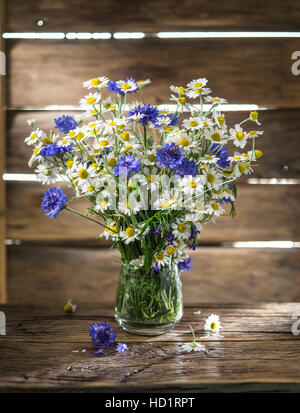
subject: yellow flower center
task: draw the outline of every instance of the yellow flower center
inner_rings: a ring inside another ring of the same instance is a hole
[[[194,181],[190,181],[189,183],[188,181],[188,187],[192,188],[196,188],[196,183]]]
[[[99,145],[102,147],[104,147],[108,145],[108,141],[107,140],[103,140],[99,142]]]
[[[79,132],[76,137],[76,138],[77,141],[81,140],[84,136],[85,135],[81,132]]]
[[[97,78],[95,78],[91,80],[91,86],[97,86],[102,82]]]
[[[186,91],[186,89],[182,87],[179,87],[177,90],[177,92],[181,94],[181,93],[185,93]]]
[[[164,252],[160,251],[162,252],[157,253],[156,258],[156,259],[161,261],[162,260],[164,259]]]
[[[219,133],[217,132],[216,132],[211,135],[211,139],[214,141],[220,141],[221,139],[221,137]]]
[[[78,171],[78,175],[80,179],[85,179],[87,178],[89,174],[87,170],[83,168],[82,168]]]
[[[179,143],[180,145],[185,146],[189,146],[189,140],[186,138],[182,138]]]
[[[183,105],[187,104],[186,103],[186,98],[184,97],[180,97],[179,99],[178,97],[178,102]]]
[[[211,205],[214,210],[217,211],[219,210],[219,205],[215,203],[214,203]]]
[[[218,98],[212,98],[212,102],[218,102],[221,100]]]
[[[247,167],[247,166],[243,164],[239,164],[238,167],[239,171],[242,173],[244,173],[246,171]]]
[[[109,126],[114,126],[117,124],[115,123],[117,122],[113,121],[109,123]]]
[[[217,323],[213,322],[211,324],[211,328],[213,331],[216,327],[216,324]]]
[[[223,117],[218,117],[217,119],[220,125],[223,125],[225,122],[225,118]]]
[[[169,132],[173,130],[172,126],[167,126],[163,129],[168,132]]]
[[[122,89],[127,90],[131,88],[131,87],[128,83],[124,83],[122,86]]]
[[[175,248],[172,246],[168,246],[166,249],[167,254],[172,255],[175,253]]]
[[[66,162],[66,166],[69,168],[72,168],[74,162],[72,161],[74,160],[69,160]]]
[[[178,230],[180,233],[184,233],[186,230],[186,225],[184,224],[179,224],[178,226]]]
[[[155,155],[154,154],[150,154],[148,155],[148,159],[150,162],[154,162],[155,158]]]
[[[100,203],[101,206],[104,207],[108,204],[108,201],[106,200],[102,200]]]
[[[38,136],[34,133],[31,137],[30,140],[35,140],[37,137]]]
[[[254,131],[249,131],[249,135],[252,136],[256,134],[258,132]]]
[[[146,178],[147,182],[150,183],[151,183],[151,174],[148,174]]]
[[[36,148],[33,150],[33,154],[37,155],[35,154],[39,153],[40,149],[41,148]]]
[[[125,232],[126,232],[127,237],[131,238],[132,237],[136,234],[134,233],[136,233],[134,228],[132,227],[127,227]]]
[[[196,82],[194,85],[195,88],[200,88],[202,85],[202,83],[200,82]]]
[[[243,139],[245,135],[243,132],[239,131],[237,132],[236,133],[236,139],[239,141],[243,140]]]
[[[225,191],[226,192],[231,195],[232,194],[232,190],[228,188],[226,188]]]
[[[212,174],[208,174],[207,177],[208,182],[212,184],[215,180],[217,178]]]
[[[71,131],[67,134],[71,137],[74,137],[75,135],[75,131]]]
[[[94,97],[89,97],[86,102],[87,102],[88,105],[91,105],[95,103],[96,102],[96,98]]]
[[[250,117],[252,121],[256,121],[258,118],[258,112],[254,111],[250,113]]]
[[[89,186],[88,188],[88,192],[93,192],[94,191],[94,187],[93,186]]]
[[[125,132],[122,132],[120,136],[121,136],[121,139],[125,141],[129,141],[130,136],[129,133],[124,131]]]
[[[260,150],[255,150],[254,152],[256,159],[258,159],[262,157],[263,156],[263,152]]]
[[[122,129],[126,126],[123,124],[121,124],[117,126],[117,129],[121,130]]]
[[[108,164],[110,167],[114,167],[115,166],[117,162],[115,158],[111,158],[108,162]]]
[[[131,150],[133,147],[132,145],[128,145],[124,147],[124,150],[127,151]]]
[[[191,127],[196,127],[198,124],[198,122],[196,121],[190,121],[189,124]]]

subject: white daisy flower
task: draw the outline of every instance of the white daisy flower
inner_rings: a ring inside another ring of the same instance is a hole
[[[205,87],[208,81],[206,78],[197,78],[188,83],[187,86],[188,89],[197,90],[202,88]]]
[[[212,314],[206,319],[204,328],[206,332],[207,331],[213,333],[218,334],[220,330],[221,329],[223,328],[219,319],[219,315],[213,314]]]
[[[263,135],[264,132],[262,131],[253,130],[248,132],[249,138],[256,138],[262,135]]]
[[[106,227],[103,232],[100,236],[102,238],[115,240],[119,239],[119,229],[117,223],[111,220],[112,221],[107,221],[105,224]]]
[[[261,124],[258,120],[258,113],[257,111],[254,111],[250,112],[250,120],[258,124],[258,125],[262,125]]]
[[[181,240],[183,239],[187,239],[189,238],[191,234],[191,230],[190,225],[186,223],[181,221],[180,219],[176,219],[175,223],[172,224],[172,231],[175,237]]]
[[[247,132],[245,132],[239,124],[236,124],[235,127],[230,129],[230,134],[231,140],[233,140],[234,145],[241,148],[244,148],[247,142],[248,135]]]
[[[187,129],[192,131],[201,129],[204,125],[203,121],[201,118],[197,117],[190,117],[189,119],[185,119],[183,122],[184,127]]]
[[[36,169],[35,172],[37,174],[36,177],[38,181],[45,185],[49,185],[54,183],[61,179],[61,176],[59,175],[59,171],[57,167],[54,167],[50,164],[46,162],[45,163],[39,164]]]
[[[43,141],[44,138],[46,138],[46,135],[44,131],[37,129],[36,130],[31,132],[29,136],[25,138],[24,142],[28,144],[26,145],[34,145],[38,143],[39,142]]]
[[[171,91],[176,93],[180,95],[184,95],[187,91],[187,89],[181,86],[177,86],[171,85],[170,88]]]
[[[171,95],[171,96],[170,100],[175,101],[177,104],[178,105],[177,110],[178,112],[182,112],[187,110],[189,109],[189,105],[187,101],[185,96],[179,96]]]
[[[139,258],[130,261],[130,264],[136,267],[143,267],[144,263],[144,258],[146,257],[142,256],[137,257]]]
[[[154,265],[156,265],[156,263],[159,267],[160,268],[164,266],[169,263],[169,258],[165,253],[164,251],[159,251],[154,257]]]
[[[99,102],[101,98],[101,94],[99,93],[89,93],[89,94],[84,97],[84,98],[80,100],[80,107],[86,110],[87,109],[91,110],[95,104],[96,105]]]
[[[121,80],[116,81],[116,84],[119,89],[124,93],[134,92],[134,91],[138,90],[138,86],[136,82],[133,80],[129,79],[125,80],[127,81]]]
[[[225,211],[218,202],[215,201],[217,200],[211,200],[206,208],[206,212],[210,214],[213,214],[217,217],[222,215]]]
[[[192,342],[190,343],[186,343],[181,346],[181,349],[185,352],[193,352],[191,351],[200,352],[200,351],[204,352],[206,351],[206,347],[200,343],[196,342]]]
[[[127,227],[125,231],[121,231],[120,234],[121,239],[126,243],[124,244],[128,244],[138,239],[140,231],[140,230],[137,229],[133,227]]]
[[[214,143],[219,143],[221,144],[226,142],[228,138],[223,129],[219,128],[208,128],[204,130],[204,131],[206,139],[207,139]]]
[[[218,97],[214,97],[209,96],[205,97],[205,99],[204,99],[206,103],[213,104],[226,104],[227,102],[227,100],[223,98]]]
[[[107,77],[103,76],[101,77],[99,77],[91,79],[87,81],[83,82],[83,86],[89,88],[87,89],[94,88],[101,88],[106,87],[107,84],[109,80]]]

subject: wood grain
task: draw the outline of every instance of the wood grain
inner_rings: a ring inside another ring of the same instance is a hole
[[[89,0],[88,7],[84,0],[53,1],[41,0],[8,0],[8,25],[7,30],[14,32],[23,31],[93,31],[144,31],[149,32],[182,30],[186,31],[193,30],[280,30],[299,30],[300,9],[299,4],[296,0],[281,1],[277,0],[271,0],[255,2],[242,2],[235,0],[228,2],[216,1],[212,3],[204,0],[188,0],[177,2],[175,8],[173,0],[145,0],[141,1],[117,0]],[[41,18],[45,20],[45,25],[40,27],[36,25],[36,21]]]
[[[0,74],[0,302],[6,302],[7,295],[6,284],[6,248],[5,244],[6,232],[6,186],[4,181],[2,178],[6,168],[5,161],[6,144],[5,119],[6,118],[4,109],[5,101],[5,76]],[[4,41],[1,34],[4,32],[4,1],[0,0],[0,51],[5,52]]]
[[[76,105],[85,92],[82,87],[82,81],[104,74],[113,79],[120,79],[130,76],[140,79],[151,78],[153,82],[145,92],[145,98],[150,103],[165,103],[169,101],[170,92],[169,84],[184,84],[198,76],[207,77],[214,96],[225,97],[231,103],[249,103],[275,108],[299,108],[300,85],[297,77],[291,74],[291,56],[294,51],[300,49],[300,39],[222,39],[215,40],[195,39],[156,39],[148,38],[139,40],[104,40],[100,41],[38,40],[8,41],[8,58],[9,62],[8,79],[9,84],[8,103],[10,107],[33,106],[38,107],[55,104],[65,104]]]
[[[115,297],[120,269],[120,264],[113,258],[119,255],[117,251],[107,252],[102,248],[95,248],[42,245],[28,245],[12,246],[8,248],[8,293],[9,303],[30,303],[35,304],[50,303],[61,308],[70,297],[78,305],[83,302],[107,303],[113,305]],[[196,251],[190,253],[195,267],[192,271],[182,273],[184,304],[213,302],[217,304],[224,302],[231,303],[258,303],[262,301],[275,302],[300,301],[300,249],[246,249],[199,247]]]
[[[262,124],[259,128],[265,131],[263,137],[256,142],[257,147],[263,151],[264,155],[251,177],[260,178],[300,178],[300,170],[299,156],[300,148],[300,110],[272,110],[268,111],[260,111],[259,118]],[[41,129],[48,131],[54,128],[54,119],[66,114],[74,116],[78,112],[26,111],[8,111],[7,124],[7,131],[8,135],[7,144],[7,172],[16,173],[33,173],[33,169],[30,169],[27,164],[32,152],[32,148],[24,144],[24,139],[31,131],[30,127],[27,125],[26,120],[31,118],[36,119],[36,125]],[[246,118],[248,112],[226,112],[226,118],[229,125],[233,125]],[[244,126],[249,130],[255,126],[250,122]],[[232,154],[237,148],[231,146],[230,150]],[[239,179],[239,182],[247,180],[249,176]]]
[[[287,240],[300,241],[300,229],[298,223],[300,218],[298,205],[300,196],[300,185],[246,185],[240,184],[238,188],[238,197],[236,203],[237,216],[233,219],[229,216],[224,216],[218,219],[215,224],[211,223],[205,225],[200,239],[205,243],[245,241],[254,240]],[[83,241],[88,240],[94,240],[102,231],[100,226],[65,211],[55,220],[51,220],[43,214],[40,205],[42,195],[46,188],[39,183],[11,182],[8,185],[7,224],[7,237],[12,239],[41,241],[50,240],[58,240],[62,241],[73,240]],[[79,200],[74,203],[74,208],[83,211],[88,205],[88,201]]]
[[[300,310],[300,304],[282,303],[284,304],[260,304],[253,306],[225,305],[205,305],[185,308],[185,314],[182,320],[169,334],[153,338],[132,335],[122,331],[113,318],[113,308],[95,304],[81,305],[76,313],[70,316],[64,315],[60,309],[45,306],[0,306],[7,316],[7,336],[1,338],[0,369],[1,374],[0,391],[36,392],[40,391],[55,392],[96,392],[161,391],[166,392],[195,391],[199,392],[226,391],[242,392],[253,391],[284,391],[288,392],[300,390],[300,377],[298,337],[291,334],[292,313]],[[129,350],[125,353],[118,354],[113,347],[106,348],[103,355],[99,357],[92,355],[95,350],[88,335],[89,326],[94,322],[100,322],[106,320],[117,330],[119,340],[128,344]],[[190,324],[194,327],[197,341],[203,334],[204,319],[212,312],[219,314],[223,325],[222,338],[217,340],[213,338],[202,340],[206,347],[206,352],[185,353],[181,347],[183,343],[191,341]],[[201,310],[201,316],[193,313]]]

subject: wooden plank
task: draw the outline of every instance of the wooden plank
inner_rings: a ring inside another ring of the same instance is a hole
[[[257,141],[257,147],[263,151],[264,157],[260,160],[259,165],[251,176],[257,178],[300,178],[300,166],[298,154],[300,150],[300,110],[279,110],[261,111],[259,115],[262,124],[259,128],[265,131],[263,137]],[[66,112],[8,111],[7,128],[8,128],[7,151],[7,172],[30,173],[34,171],[27,166],[28,159],[31,155],[31,148],[24,144],[24,139],[31,130],[25,120],[34,118],[40,128],[46,131],[54,128],[54,119],[65,114],[74,115],[79,112]],[[244,119],[249,114],[246,112],[226,112],[227,121],[229,125],[233,125]],[[248,123],[246,128],[253,129],[253,123]],[[237,148],[229,148],[233,152]],[[244,180],[248,180],[249,176],[245,176]]]
[[[162,39],[148,38],[138,40],[77,41],[63,40],[39,40],[8,41],[9,74],[9,98],[8,102],[10,107],[34,106],[38,107],[55,104],[68,104],[75,105],[84,94],[82,82],[92,77],[104,74],[113,79],[118,79],[130,76],[140,79],[151,78],[153,82],[144,93],[148,103],[167,103],[170,95],[169,84],[185,84],[199,75],[207,77],[214,96],[225,97],[231,103],[249,103],[275,108],[299,108],[300,80],[291,73],[291,56],[294,51],[300,49],[300,39],[225,39],[221,40],[189,39]]]
[[[50,303],[55,306],[63,306],[68,299],[72,298],[74,303],[91,302],[107,303],[113,307],[120,270],[120,264],[113,258],[119,255],[117,251],[108,253],[103,249],[96,248],[57,246],[22,245],[8,247],[8,295],[10,303],[30,303],[35,304]],[[184,303],[188,305],[194,303],[206,303],[213,302],[217,304],[224,302],[231,303],[258,303],[262,301],[271,302],[300,301],[300,249],[245,249],[201,247],[190,253],[195,267],[192,271],[184,272],[181,277],[183,284]]]
[[[259,240],[287,240],[300,241],[299,227],[300,213],[298,206],[300,194],[300,185],[246,185],[240,184],[238,188],[238,197],[236,203],[237,216],[233,219],[229,216],[224,216],[218,219],[215,224],[210,223],[205,226],[201,236],[201,241],[205,243]],[[57,221],[51,220],[42,213],[40,206],[42,195],[46,188],[38,183],[8,182],[7,238],[40,241],[45,240],[76,241],[94,240],[99,234],[99,228],[93,223],[76,216],[66,211],[57,217]],[[88,205],[88,201],[80,200],[73,204],[76,209],[84,211]]]
[[[156,391],[173,392],[194,390],[198,392],[227,391],[241,392],[250,391],[300,391],[300,378],[299,355],[297,337],[291,334],[292,312],[299,311],[300,305],[295,303],[271,304],[261,304],[254,306],[205,305],[198,307],[188,307],[184,318],[171,333],[153,338],[137,336],[123,332],[113,318],[113,310],[94,303],[80,306],[77,312],[71,316],[63,315],[61,310],[45,305],[39,307],[33,306],[1,306],[1,310],[7,314],[7,335],[1,338],[0,369],[1,374],[0,391],[17,391],[28,392],[45,391],[49,392],[86,391],[91,392],[114,391]],[[107,320],[117,330],[118,340],[127,343],[129,348],[125,354],[116,353],[114,346],[106,348],[102,356],[95,357],[93,353],[95,349],[88,335],[88,327],[95,321],[99,322]],[[219,314],[224,328],[222,332],[224,337],[217,340],[212,338],[205,343],[206,352],[185,353],[181,347],[183,343],[191,342],[190,323],[195,328],[197,341],[202,336],[205,317],[212,312]],[[250,334],[261,331],[261,339],[253,339]],[[194,312],[200,310],[203,315],[199,318]],[[235,340],[238,335],[244,339]]]
[[[5,76],[0,74],[0,303],[6,301],[6,249],[5,243],[6,233],[6,186],[4,181],[2,177],[6,167],[5,164],[6,151],[5,132],[5,112],[4,108],[5,102]],[[4,42],[2,36],[4,29],[3,25],[4,23],[4,0],[0,0],[0,51],[4,53]]]
[[[8,21],[7,30],[15,32],[22,31],[93,31],[167,31],[182,30],[186,31],[193,30],[253,30],[299,30],[300,9],[299,4],[296,0],[285,2],[275,0],[264,2],[242,2],[235,0],[228,2],[216,1],[212,3],[204,0],[187,0],[177,3],[175,9],[173,0],[151,0],[135,1],[123,0],[121,5],[118,1],[104,0],[90,0],[88,4],[83,0],[54,1],[40,0],[9,0],[8,5]],[[36,23],[38,19],[44,19],[46,25],[39,27]]]

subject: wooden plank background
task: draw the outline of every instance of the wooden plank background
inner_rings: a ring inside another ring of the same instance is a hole
[[[76,105],[85,92],[82,86],[82,81],[104,74],[113,79],[121,79],[129,75],[139,79],[151,78],[153,82],[145,91],[145,97],[149,103],[168,103],[170,95],[169,84],[185,84],[199,74],[209,79],[209,86],[213,91],[213,95],[224,97],[232,103],[247,103],[276,108],[293,108],[299,106],[300,85],[297,77],[291,74],[291,56],[294,50],[300,50],[300,39],[151,39],[146,38],[138,40],[104,40],[100,41],[42,40],[11,40],[7,42],[9,65],[8,80],[13,87],[9,88],[8,103],[10,107],[36,106],[72,104]]]
[[[6,118],[4,110],[5,100],[5,76],[0,75],[0,303],[5,303],[7,298],[6,277],[6,248],[5,244],[6,232],[6,186],[4,181],[2,178],[3,174],[5,171],[5,149],[6,145],[5,140],[5,120]],[[1,35],[4,31],[4,1],[0,0],[0,51],[5,53],[4,42]]]
[[[212,2],[205,0],[187,0],[180,2],[176,2],[176,8],[173,0],[121,0],[89,0],[88,4],[82,0],[70,0],[66,1],[58,0],[25,0],[8,0],[8,17],[7,30],[12,32],[33,31],[76,31],[80,32],[117,31],[140,31],[149,32],[185,30],[279,30],[300,30],[300,7],[299,2],[292,0],[281,1],[277,0],[271,0],[244,2],[237,0],[226,2],[219,0]],[[45,26],[40,27],[36,26],[36,20],[45,18]]]
[[[6,171],[10,173],[33,173],[27,166],[30,149],[23,142],[29,130],[26,119],[35,118],[40,127],[47,129],[53,126],[53,119],[66,112],[39,110],[49,105],[76,105],[85,92],[82,86],[84,80],[103,74],[116,79],[131,76],[141,79],[149,77],[153,82],[145,92],[147,102],[159,104],[169,103],[169,85],[185,83],[199,75],[208,77],[214,95],[225,97],[232,104],[255,104],[269,109],[259,112],[265,134],[257,144],[265,153],[253,177],[258,178],[299,179],[300,89],[299,77],[291,75],[292,52],[300,49],[300,39],[283,38],[227,39],[158,39],[150,34],[161,31],[217,30],[248,31],[300,31],[300,3],[294,0],[283,2],[279,0],[247,3],[236,0],[225,3],[218,0],[213,3],[202,0],[185,0],[175,6],[173,1],[141,1],[92,0],[87,3],[82,0],[56,1],[40,0],[9,0],[7,4],[6,30],[10,32],[33,32],[55,31],[64,32],[143,31],[150,35],[143,40],[8,40],[7,136]],[[201,245],[210,245],[193,253],[196,269],[183,275],[186,302],[201,301],[296,301],[300,299],[299,270],[299,250],[217,248],[212,245],[242,241],[300,240],[299,213],[300,185],[248,185],[248,177],[243,177],[238,187],[237,216],[233,221],[229,216],[219,219],[216,224],[206,225],[201,237]],[[92,223],[80,220],[66,212],[55,221],[50,221],[40,210],[41,195],[46,188],[37,183],[9,182],[7,186],[7,238],[24,242],[21,246],[10,245],[8,252],[8,284],[9,302],[63,302],[72,296],[78,300],[105,300],[109,303],[113,302],[119,268],[110,255],[106,256],[92,242],[99,233]],[[236,122],[246,116],[245,112],[225,112],[229,122]],[[41,18],[46,23],[40,27],[35,23]],[[84,202],[78,202],[78,208],[85,208]],[[99,242],[100,247],[108,244]]]

